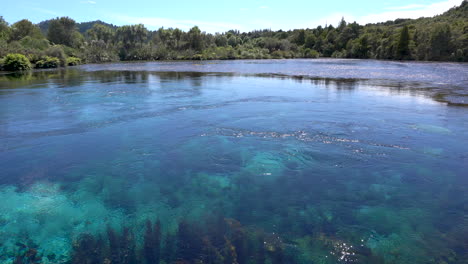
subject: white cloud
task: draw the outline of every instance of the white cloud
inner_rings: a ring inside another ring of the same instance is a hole
[[[387,7],[380,13],[357,16],[351,13],[338,12],[332,13],[317,19],[302,22],[300,21],[287,21],[255,19],[244,21],[239,24],[219,22],[212,22],[197,20],[181,20],[157,17],[140,17],[117,14],[110,15],[113,19],[121,22],[121,24],[143,24],[153,30],[162,27],[166,27],[179,28],[186,31],[196,25],[202,30],[210,33],[223,32],[233,29],[244,31],[250,31],[256,29],[264,29],[269,28],[273,30],[277,30],[281,29],[285,30],[301,28],[314,28],[318,26],[332,25],[336,27],[343,17],[349,24],[355,21],[361,24],[384,22],[401,18],[408,18],[431,17],[442,13],[455,6],[459,6],[463,0],[442,0],[439,2],[425,5],[419,4],[412,4],[401,6],[393,6]],[[243,8],[239,8],[240,12],[246,12],[253,11],[253,9]],[[266,6],[262,6],[258,8],[264,9],[269,8]]]
[[[410,18],[414,19],[422,17],[430,17],[441,14],[453,7],[458,6],[462,3],[463,0],[446,0],[439,2],[435,3],[426,5],[410,5],[399,7],[394,7],[390,8],[394,11],[389,11],[376,14],[372,14],[364,16],[358,18],[357,21],[362,24],[381,22],[384,22],[390,20],[394,20],[400,18]]]
[[[417,9],[426,7],[426,5],[416,4],[411,4],[409,5],[404,6],[400,6],[388,7],[384,9],[391,10],[400,10]]]
[[[210,33],[223,32],[233,29],[241,30],[242,31],[247,30],[240,25],[231,23],[216,22],[212,22],[192,20],[180,20],[164,18],[156,17],[137,17],[122,15],[112,15],[113,18],[123,23],[130,24],[143,24],[149,28],[154,30],[163,27],[167,28],[171,27],[174,28],[178,28],[186,31],[194,26],[198,26],[202,30]]]
[[[409,18],[414,19],[422,17],[430,17],[441,14],[453,7],[458,6],[464,1],[462,0],[446,0],[439,2],[425,5],[417,4],[413,4],[402,6],[385,7],[386,11],[379,13],[360,16],[355,16],[351,14],[343,13],[333,13],[318,19],[311,22],[308,27],[314,27],[320,25],[324,26],[325,24],[337,26],[343,16],[348,23],[355,21],[360,24],[384,22],[401,18]]]
[[[96,4],[96,2],[91,0],[87,0],[89,1],[81,1],[81,3],[88,4]]]

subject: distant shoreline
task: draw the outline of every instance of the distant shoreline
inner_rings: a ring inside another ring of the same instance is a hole
[[[106,65],[124,63],[155,63],[162,62],[160,63],[169,62],[195,62],[218,61],[222,62],[233,61],[280,61],[307,60],[311,61],[320,60],[339,60],[350,61],[354,60],[371,61],[389,62],[410,63],[435,63],[464,64],[468,64],[468,62],[448,61],[437,61],[401,60],[370,59],[348,58],[339,58],[322,57],[318,58],[294,58],[272,59],[218,59],[196,60],[185,60],[181,59],[177,60],[176,59],[170,60],[130,60],[118,61],[106,62],[84,63],[80,65],[72,66],[61,67],[46,69],[40,69],[34,68],[28,71],[35,72],[52,71],[57,70],[61,70],[69,68],[75,68],[84,65]],[[21,73],[21,71],[10,71],[0,70],[0,74],[6,74]],[[27,70],[22,72],[28,72]]]

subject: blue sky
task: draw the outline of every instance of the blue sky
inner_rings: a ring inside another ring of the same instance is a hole
[[[314,0],[239,0],[231,1],[209,0],[133,0],[129,1],[107,0],[1,0],[0,14],[11,24],[25,17],[35,23],[59,16],[68,16],[79,22],[91,21],[98,19],[118,25],[143,23],[150,29],[156,29],[160,27],[177,27],[186,30],[197,24],[203,31],[214,33],[234,29],[245,31],[268,28],[275,30],[281,29],[286,30],[297,28],[313,28],[319,25],[331,24],[336,25],[343,16],[347,22],[356,21],[361,24],[384,21],[399,18],[414,18],[439,14],[454,6],[460,5],[463,0],[327,0],[318,1]]]

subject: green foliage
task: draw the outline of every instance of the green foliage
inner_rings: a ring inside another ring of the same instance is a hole
[[[401,31],[397,49],[397,58],[402,59],[406,58],[410,55],[409,44],[410,39],[409,37],[409,33],[408,26],[405,25],[402,29]]]
[[[85,44],[83,55],[85,61],[89,63],[97,63],[106,62],[117,61],[119,58],[116,51],[108,44],[107,44],[102,40],[97,41],[93,40]]]
[[[45,50],[50,47],[50,45],[47,39],[43,38],[35,38],[28,36],[26,36],[19,41],[21,45],[25,48],[43,50]]]
[[[59,45],[56,45],[49,48],[45,51],[45,55],[52,57],[58,58],[60,62],[60,66],[65,66],[67,61],[67,58],[63,48]]]
[[[351,50],[350,51],[351,56],[355,58],[360,58],[364,59],[369,58],[369,50],[370,50],[368,37],[367,35],[363,35],[359,37],[359,38],[347,43],[350,43]]]
[[[66,60],[67,65],[70,66],[76,66],[82,64],[81,60],[80,58],[72,57],[68,57]]]
[[[66,17],[63,17],[51,20],[49,25],[48,30],[47,36],[50,41],[55,44],[61,44],[72,47],[79,47],[83,39],[81,35],[76,29],[76,23],[73,19]]]
[[[228,40],[226,36],[224,35],[216,34],[215,38],[215,42],[216,46],[220,47],[224,47],[228,45]]]
[[[303,29],[299,30],[299,31],[295,40],[295,43],[298,45],[304,45],[306,40],[306,31]]]
[[[452,48],[451,37],[451,32],[450,25],[445,23],[441,24],[437,24],[434,28],[431,33],[430,42],[430,60],[441,60],[448,59],[451,53]]]
[[[305,48],[313,49],[314,48],[317,41],[317,39],[315,35],[313,34],[308,34],[308,35],[305,40],[304,47],[305,45]]]
[[[196,26],[185,32],[177,28],[160,28],[155,31],[150,31],[141,24],[118,27],[101,21],[87,22],[78,24],[71,18],[63,17],[45,21],[35,25],[27,20],[22,20],[10,25],[0,16],[0,57],[13,53],[25,54],[34,63],[41,60],[43,56],[58,57],[61,66],[67,65],[66,57],[78,57],[84,62],[96,63],[123,60],[189,60],[232,59],[305,58],[330,57],[341,58],[454,61],[468,61],[468,39],[467,22],[468,5],[466,0],[459,7],[453,8],[444,14],[433,18],[401,19],[363,26],[356,23],[347,23],[343,18],[336,29],[332,26],[287,31],[257,30],[245,33],[233,30],[220,34],[207,34]]]
[[[148,34],[148,30],[141,24],[137,25],[123,26],[117,29],[116,34],[116,40],[122,43],[124,49],[128,50],[135,47],[139,44],[141,47],[147,38]]]
[[[60,66],[60,61],[58,58],[54,57],[44,56],[41,60],[37,61],[35,65],[35,68],[45,69],[50,68],[56,68]]]
[[[10,39],[13,41],[22,39],[25,37],[37,38],[39,39],[44,38],[39,28],[31,22],[28,20],[24,19],[15,23],[11,26],[11,30]]]
[[[6,40],[8,39],[10,35],[10,30],[11,32],[9,25],[8,27],[8,23],[4,20],[2,16],[0,16],[0,40]]]
[[[114,30],[109,27],[106,26],[101,24],[94,24],[92,28],[85,32],[89,40],[93,40],[98,41],[102,40],[106,43],[110,42],[115,36],[115,34]]]
[[[24,55],[20,54],[9,54],[4,58],[3,63],[3,69],[9,71],[22,71],[29,70],[31,69],[31,65],[28,59]]]
[[[305,49],[304,53],[304,57],[307,58],[317,58],[321,55],[317,52],[318,51],[308,48],[306,49]]]
[[[190,30],[187,34],[187,36],[189,44],[189,48],[190,48],[196,51],[200,51],[203,49],[204,45],[203,41],[202,40],[202,34],[200,29],[196,26],[190,29]]]
[[[112,24],[106,23],[100,20],[95,20],[97,21],[93,21],[87,22],[77,23],[77,27],[79,32],[83,34],[84,34],[89,30],[95,25],[101,25],[109,28],[115,31],[117,27]]]

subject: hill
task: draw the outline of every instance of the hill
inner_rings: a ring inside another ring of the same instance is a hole
[[[106,23],[100,20],[96,20],[96,21],[85,22],[79,23],[76,24],[77,27],[79,32],[82,34],[84,34],[87,30],[91,29],[94,24],[98,24],[106,26],[110,28],[116,29],[118,27],[112,24]],[[37,24],[43,33],[45,35],[46,35],[51,21],[53,20],[51,18],[50,20],[46,20],[41,22]]]

